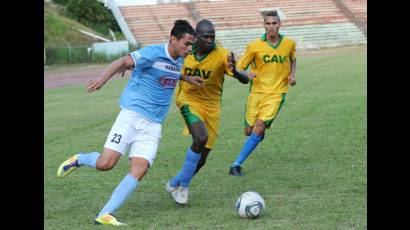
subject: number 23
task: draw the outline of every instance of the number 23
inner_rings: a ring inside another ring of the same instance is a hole
[[[112,138],[111,142],[119,144],[117,143],[120,143],[120,141],[122,137],[120,134],[117,134],[115,133],[113,138]]]

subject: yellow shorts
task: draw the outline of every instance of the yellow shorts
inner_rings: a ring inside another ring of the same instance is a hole
[[[197,102],[186,102],[188,101],[181,102],[177,101],[177,106],[180,110],[182,116],[185,122],[185,126],[182,134],[188,136],[190,133],[187,125],[195,122],[200,121],[204,122],[208,135],[208,139],[205,148],[212,149],[215,143],[217,136],[217,132],[219,127],[220,113],[220,108],[210,107],[205,106]]]
[[[271,125],[281,108],[285,100],[286,93],[249,93],[247,100],[245,116],[245,127],[254,126],[257,119],[261,120],[266,124],[266,128],[270,128]]]

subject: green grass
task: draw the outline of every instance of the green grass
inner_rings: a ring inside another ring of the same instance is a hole
[[[245,174],[243,178],[228,176],[229,167],[244,143],[243,120],[245,100],[249,85],[242,85],[233,79],[226,79],[222,101],[222,116],[219,137],[206,165],[191,183],[188,207],[178,207],[164,190],[165,182],[178,171],[183,163],[186,148],[190,145],[190,138],[182,136],[182,120],[174,104],[163,127],[162,139],[156,161],[132,197],[118,210],[117,217],[130,225],[128,229],[367,229],[367,53],[362,50],[334,54],[318,55],[304,55],[298,59],[297,86],[290,89],[283,107],[264,140],[243,165]],[[85,167],[62,179],[55,176],[58,165],[77,151],[100,151],[119,110],[117,103],[127,79],[117,79],[109,82],[102,90],[88,95],[82,86],[69,86],[45,91],[45,166],[44,223],[45,229],[102,229],[106,227],[93,225],[93,219],[108,199],[115,188],[128,171],[128,161],[124,156],[113,170],[106,172],[98,172]],[[266,209],[263,217],[255,220],[240,219],[235,212],[235,202],[240,194],[249,190],[257,191],[265,199]]]
[[[58,9],[51,4],[44,4],[44,47],[57,47],[71,45],[88,45],[94,42],[99,42],[101,41],[88,36],[81,33],[73,28],[73,27],[85,30],[101,36],[106,37],[86,26],[74,20],[68,18],[60,14]]]

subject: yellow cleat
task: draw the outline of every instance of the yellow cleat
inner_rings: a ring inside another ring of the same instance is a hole
[[[127,224],[117,221],[117,219],[112,215],[108,213],[106,213],[95,219],[95,224],[109,225],[120,226],[126,226]]]
[[[67,160],[62,163],[59,167],[57,173],[57,177],[61,177],[60,178],[64,177],[76,169],[80,167],[77,160],[78,160],[78,154],[76,155],[74,155]]]

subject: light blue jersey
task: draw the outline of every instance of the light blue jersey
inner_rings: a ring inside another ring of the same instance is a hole
[[[119,103],[120,107],[126,109],[133,111],[154,122],[162,123],[165,119],[167,115],[172,98],[174,90],[180,77],[180,72],[183,62],[183,58],[178,58],[175,62],[169,54],[167,49],[168,45],[162,44],[164,45],[153,45],[145,47],[129,54],[133,59],[135,63],[135,67],[132,71],[131,77],[121,96]]]

